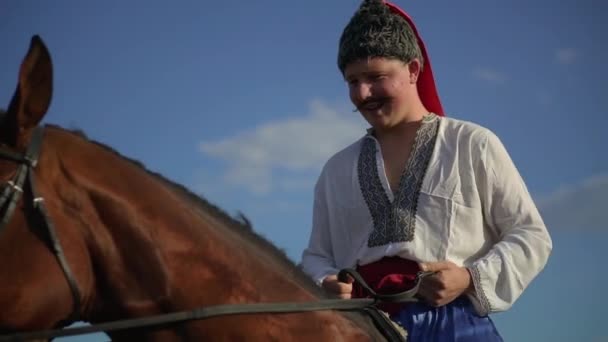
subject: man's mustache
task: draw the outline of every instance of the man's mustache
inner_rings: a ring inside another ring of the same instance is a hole
[[[365,107],[372,103],[381,103],[383,104],[391,100],[390,99],[389,97],[372,97],[360,102],[361,103],[356,103],[355,106],[356,107],[353,111],[353,112],[360,111]]]

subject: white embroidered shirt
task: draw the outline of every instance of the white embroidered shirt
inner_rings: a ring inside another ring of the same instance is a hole
[[[398,190],[393,194],[387,179],[379,143],[370,133],[333,156],[324,166],[315,187],[312,229],[309,244],[302,254],[302,267],[319,285],[327,275],[336,274],[339,270],[367,264],[390,255],[423,262],[449,260],[470,270],[476,291],[468,295],[479,314],[483,315],[508,309],[544,267],[552,248],[551,238],[522,178],[500,140],[490,130],[466,121],[429,115],[419,130]]]

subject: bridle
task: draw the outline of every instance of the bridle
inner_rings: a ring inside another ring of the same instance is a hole
[[[278,313],[293,313],[325,310],[360,311],[368,315],[387,340],[403,342],[404,338],[389,318],[376,307],[380,302],[417,302],[416,296],[421,280],[433,272],[419,272],[415,280],[415,285],[409,290],[394,294],[378,294],[366,284],[362,277],[353,269],[344,269],[339,274],[340,280],[349,274],[370,294],[371,298],[360,298],[348,300],[336,299],[329,299],[310,302],[230,304],[205,307],[188,311],[176,312],[147,317],[123,320],[80,327],[19,333],[10,335],[0,335],[0,341],[20,341],[38,339],[48,339],[65,336],[69,336],[155,326],[228,315],[243,314]],[[43,197],[37,192],[34,175],[34,170],[37,165],[43,138],[43,127],[36,127],[33,131],[30,144],[24,154],[18,153],[0,147],[0,160],[12,161],[18,164],[18,168],[13,178],[0,186],[0,239],[3,230],[10,220],[20,198],[28,189],[31,196],[32,206],[43,223],[45,241],[54,254],[65,276],[73,296],[73,310],[67,322],[79,321],[81,305],[80,292],[74,276],[68,264],[53,224],[48,214]]]
[[[2,148],[0,148],[0,159],[12,161],[19,165],[13,179],[1,185],[0,200],[0,212],[2,215],[0,221],[0,237],[5,227],[10,220],[15,210],[20,197],[28,190],[31,195],[32,207],[43,223],[43,235],[56,258],[65,276],[71,291],[73,298],[73,310],[67,321],[76,321],[79,319],[81,306],[80,291],[74,276],[68,264],[53,224],[48,214],[43,197],[39,195],[36,187],[34,175],[34,170],[37,165],[43,138],[43,127],[37,127],[32,131],[31,141],[25,153],[23,154]]]

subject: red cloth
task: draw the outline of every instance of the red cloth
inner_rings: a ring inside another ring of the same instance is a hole
[[[417,274],[420,270],[418,263],[413,261],[397,257],[386,257],[378,261],[362,266],[357,266],[357,270],[369,286],[376,292],[380,294],[392,294],[402,292],[412,288]],[[378,307],[390,314],[397,313],[407,303],[382,303]],[[352,298],[367,298],[371,296],[357,283],[354,283],[352,292],[351,294]]]
[[[416,27],[411,17],[396,5],[386,0],[385,4],[390,8],[392,12],[401,15],[409,23],[417,38],[425,63],[422,71],[419,76],[417,84],[418,91],[422,102],[429,111],[441,116],[445,116],[436,87],[434,79],[430,60],[424,43],[418,32]]]

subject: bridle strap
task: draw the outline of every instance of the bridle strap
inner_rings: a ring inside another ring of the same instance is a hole
[[[0,159],[10,160],[21,164],[27,164],[27,161],[24,155],[8,150],[0,150]]]
[[[10,219],[23,192],[24,183],[29,169],[28,165],[24,163],[20,164],[13,180],[7,182],[0,198],[0,208],[6,208],[4,215],[0,221],[0,233],[2,231]]]
[[[81,294],[73,273],[70,268],[64,253],[53,223],[49,217],[43,197],[38,196],[33,175],[33,172],[30,172],[28,177],[31,191],[33,196],[33,205],[41,217],[46,227],[46,231],[48,234],[48,239],[50,243],[50,246],[58,261],[67,281],[71,291],[73,299],[73,310],[71,315],[67,319],[67,321],[76,321],[80,319],[81,299]]]
[[[19,164],[18,168],[13,180],[7,183],[0,198],[0,208],[3,208],[8,201],[4,215],[0,223],[0,232],[1,232],[12,216],[17,203],[23,192],[24,185],[27,175],[37,164],[37,158],[39,154],[42,141],[42,134],[41,129],[38,128],[33,131],[32,140],[24,155],[10,150],[0,150],[0,159],[10,160]]]
[[[24,155],[19,154],[9,150],[0,150],[0,159],[5,159],[17,162],[19,166],[13,180],[8,182],[0,196],[0,209],[6,208],[0,224],[0,233],[8,223],[24,190],[25,181],[27,180],[32,197],[32,205],[34,209],[40,216],[44,225],[47,241],[59,264],[65,276],[71,291],[73,298],[73,310],[67,320],[72,321],[76,321],[80,318],[81,300],[81,294],[74,276],[66,259],[58,237],[45,205],[43,197],[39,196],[35,182],[34,174],[34,170],[37,164],[42,144],[43,136],[43,127],[36,127],[32,134],[30,143]]]

